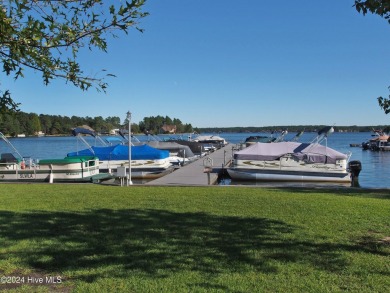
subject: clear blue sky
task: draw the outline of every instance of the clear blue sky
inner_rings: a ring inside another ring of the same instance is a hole
[[[160,115],[178,119],[195,127],[213,127],[332,124],[339,125],[390,125],[390,115],[385,115],[378,105],[376,98],[380,96],[388,97],[390,82],[390,24],[378,16],[358,14],[353,7],[354,0],[302,1],[276,1],[254,0],[233,1],[219,0],[149,0],[143,9],[151,14],[140,25],[146,30],[143,34],[133,29],[128,35],[120,34],[120,38],[110,41],[107,53],[84,51],[80,55],[80,62],[85,72],[93,74],[104,68],[118,77],[108,79],[109,87],[106,94],[92,89],[85,93],[62,80],[54,81],[47,87],[43,85],[40,73],[29,73],[25,78],[15,81],[2,75],[2,89],[10,89],[15,100],[22,103],[21,111],[66,116],[96,117],[120,116],[123,122],[129,109],[132,113],[132,122],[138,123],[145,117]]]

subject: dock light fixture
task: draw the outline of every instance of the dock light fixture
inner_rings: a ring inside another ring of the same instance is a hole
[[[129,111],[125,114],[127,114],[128,126],[128,135],[129,153],[129,172],[127,185],[131,185],[133,184],[131,178],[131,145],[132,147],[131,138],[131,112]]]

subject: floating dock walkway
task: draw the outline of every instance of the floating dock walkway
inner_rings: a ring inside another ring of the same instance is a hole
[[[180,168],[169,174],[144,184],[147,185],[178,185],[201,186],[212,185],[216,183],[219,175],[223,169],[230,166],[234,144],[228,144],[227,145],[191,163]]]

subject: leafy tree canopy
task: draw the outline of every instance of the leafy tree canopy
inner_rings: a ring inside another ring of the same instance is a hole
[[[3,71],[6,75],[10,75],[17,79],[24,76],[25,69],[29,68],[41,73],[45,86],[53,79],[59,78],[71,83],[82,90],[87,90],[92,86],[99,90],[105,90],[107,85],[103,78],[112,74],[105,74],[105,76],[89,76],[84,73],[78,62],[78,53],[80,48],[97,49],[107,52],[107,36],[116,36],[116,32],[121,31],[127,33],[131,27],[143,32],[139,25],[139,20],[149,14],[141,10],[146,0],[110,1],[100,0],[0,0],[0,60],[3,66]],[[8,90],[0,91],[0,114],[9,111],[15,111],[19,105],[12,100]]]
[[[365,15],[369,12],[373,14],[376,14],[382,17],[387,20],[390,25],[390,0],[370,0],[364,1],[360,0],[356,0],[354,5],[357,11],[362,14]],[[377,98],[379,106],[383,109],[386,114],[390,113],[390,96],[389,94],[389,98],[385,98],[381,97]]]
[[[108,133],[114,129],[120,129],[127,128],[128,124],[127,117],[122,124],[120,117],[112,116],[105,118],[101,116],[93,117],[86,117],[50,115],[44,114],[27,113],[19,111],[14,113],[0,114],[0,132],[8,135],[15,136],[22,133],[28,135],[35,135],[41,131],[45,134],[50,135],[70,135],[72,129],[79,126],[87,125],[100,133]],[[155,117],[145,117],[139,124],[131,122],[132,133],[144,133],[157,134],[161,133],[161,127],[165,124],[174,124],[177,128],[176,133],[186,133],[193,132],[193,128],[191,124],[184,124],[177,118],[172,119],[167,116],[164,117],[159,115]]]
[[[141,132],[153,134],[158,134],[162,132],[162,131],[161,127],[165,124],[169,125],[173,125],[172,124],[176,126],[176,133],[182,133],[193,132],[193,128],[191,124],[183,124],[181,120],[176,118],[172,119],[168,116],[163,117],[159,115],[157,116],[144,117],[143,121],[139,121],[139,131]]]
[[[365,1],[359,0],[355,0],[355,4],[354,5],[356,9],[358,12],[363,14],[364,15],[371,11],[372,14],[376,14],[386,19],[390,24],[390,1],[388,0],[369,0]]]

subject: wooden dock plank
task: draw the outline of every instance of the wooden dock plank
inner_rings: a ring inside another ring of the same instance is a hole
[[[203,186],[208,185],[208,177],[207,173],[204,173],[204,161],[208,158],[212,159],[213,166],[210,175],[210,183],[214,185],[217,181],[219,172],[220,172],[222,167],[227,167],[230,163],[232,155],[232,144],[227,144],[226,146],[218,150],[213,152],[208,155],[197,160],[189,164],[184,166],[177,170],[169,174],[157,179],[151,181],[146,183],[146,185],[198,185]]]

